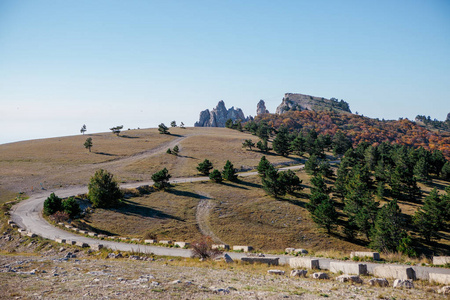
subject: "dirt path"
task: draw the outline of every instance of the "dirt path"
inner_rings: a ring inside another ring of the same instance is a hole
[[[214,242],[221,244],[225,244],[220,238],[215,235],[210,226],[210,214],[211,210],[216,206],[214,202],[209,195],[205,194],[201,192],[196,192],[201,195],[201,199],[196,209],[196,218],[198,226],[200,231],[203,235],[211,237]]]

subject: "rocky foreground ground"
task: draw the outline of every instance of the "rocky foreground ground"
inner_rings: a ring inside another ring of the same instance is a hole
[[[274,268],[262,265],[245,265],[241,263],[227,264],[223,262],[199,261],[195,259],[151,257],[143,257],[132,256],[106,259],[97,257],[106,253],[92,253],[82,250],[61,248],[57,249],[50,244],[39,250],[40,254],[4,254],[0,256],[0,299],[217,299],[221,298],[242,299],[320,299],[324,298],[337,299],[447,299],[445,295],[437,294],[438,286],[428,286],[423,282],[415,282],[415,289],[395,289],[391,287],[372,287],[367,285],[369,277],[362,279],[366,282],[362,284],[341,283],[333,279],[323,280],[308,278],[290,277],[288,267],[276,267],[286,271],[286,275],[269,275],[267,271]]]

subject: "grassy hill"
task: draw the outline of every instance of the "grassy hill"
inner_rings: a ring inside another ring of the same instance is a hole
[[[240,182],[216,184],[211,182],[179,184],[167,192],[160,191],[127,199],[122,207],[112,210],[96,209],[80,222],[80,226],[110,234],[142,238],[154,236],[160,239],[170,239],[192,241],[199,237],[207,227],[220,241],[231,244],[248,244],[262,250],[279,251],[287,247],[305,248],[315,251],[331,250],[346,253],[351,250],[365,249],[362,245],[351,243],[339,235],[330,236],[316,227],[305,208],[309,192],[309,176],[303,171],[295,172],[303,181],[305,188],[302,192],[277,199],[267,195],[262,188],[259,177],[243,177]],[[42,188],[51,189],[73,185],[86,185],[96,170],[102,168],[112,172],[120,182],[132,182],[150,180],[151,175],[166,166],[173,178],[197,176],[196,166],[206,158],[212,161],[215,168],[221,169],[228,159],[235,167],[244,171],[255,167],[263,154],[257,151],[249,151],[241,147],[245,139],[256,139],[250,134],[223,128],[171,128],[171,135],[160,135],[156,129],[129,130],[117,136],[110,133],[104,133],[28,141],[0,145],[0,201],[4,202],[12,199],[20,192],[30,194]],[[298,163],[306,158],[297,156],[281,157],[269,152],[266,157],[274,164],[285,164]],[[434,179],[430,185],[420,185],[425,197],[435,185],[441,192],[448,183]],[[399,204],[404,214],[412,215],[421,204],[400,201]],[[449,252],[450,240],[445,238],[439,241],[434,248],[439,253]],[[87,137],[92,137],[94,145],[90,153],[82,145]],[[179,156],[166,154],[166,150],[177,145],[180,149]],[[202,204],[209,206],[206,214],[199,217],[197,211]]]

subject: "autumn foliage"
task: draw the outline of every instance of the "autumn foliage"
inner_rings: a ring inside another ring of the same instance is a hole
[[[393,120],[383,120],[375,119],[353,114],[341,114],[330,112],[317,112],[308,110],[306,111],[291,111],[281,114],[265,114],[255,118],[255,122],[266,121],[270,128],[278,129],[283,125],[291,130],[303,130],[307,131],[314,129],[320,134],[329,134],[332,136],[339,130],[343,131],[352,141],[354,147],[364,141],[376,146],[383,142],[387,142],[415,147],[422,147],[430,151],[437,150],[442,151],[446,158],[450,160],[450,134],[447,132],[433,132],[407,119]]]

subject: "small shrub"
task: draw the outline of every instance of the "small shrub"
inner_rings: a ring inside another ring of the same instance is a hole
[[[211,259],[213,259],[222,254],[222,251],[221,251],[217,249],[212,249],[213,240],[209,237],[203,237],[203,238],[191,244],[192,250],[192,255],[190,255],[194,258]]]
[[[69,219],[69,214],[65,212],[61,211],[58,211],[56,212],[50,216],[50,219],[57,223],[62,222],[68,221]]]

